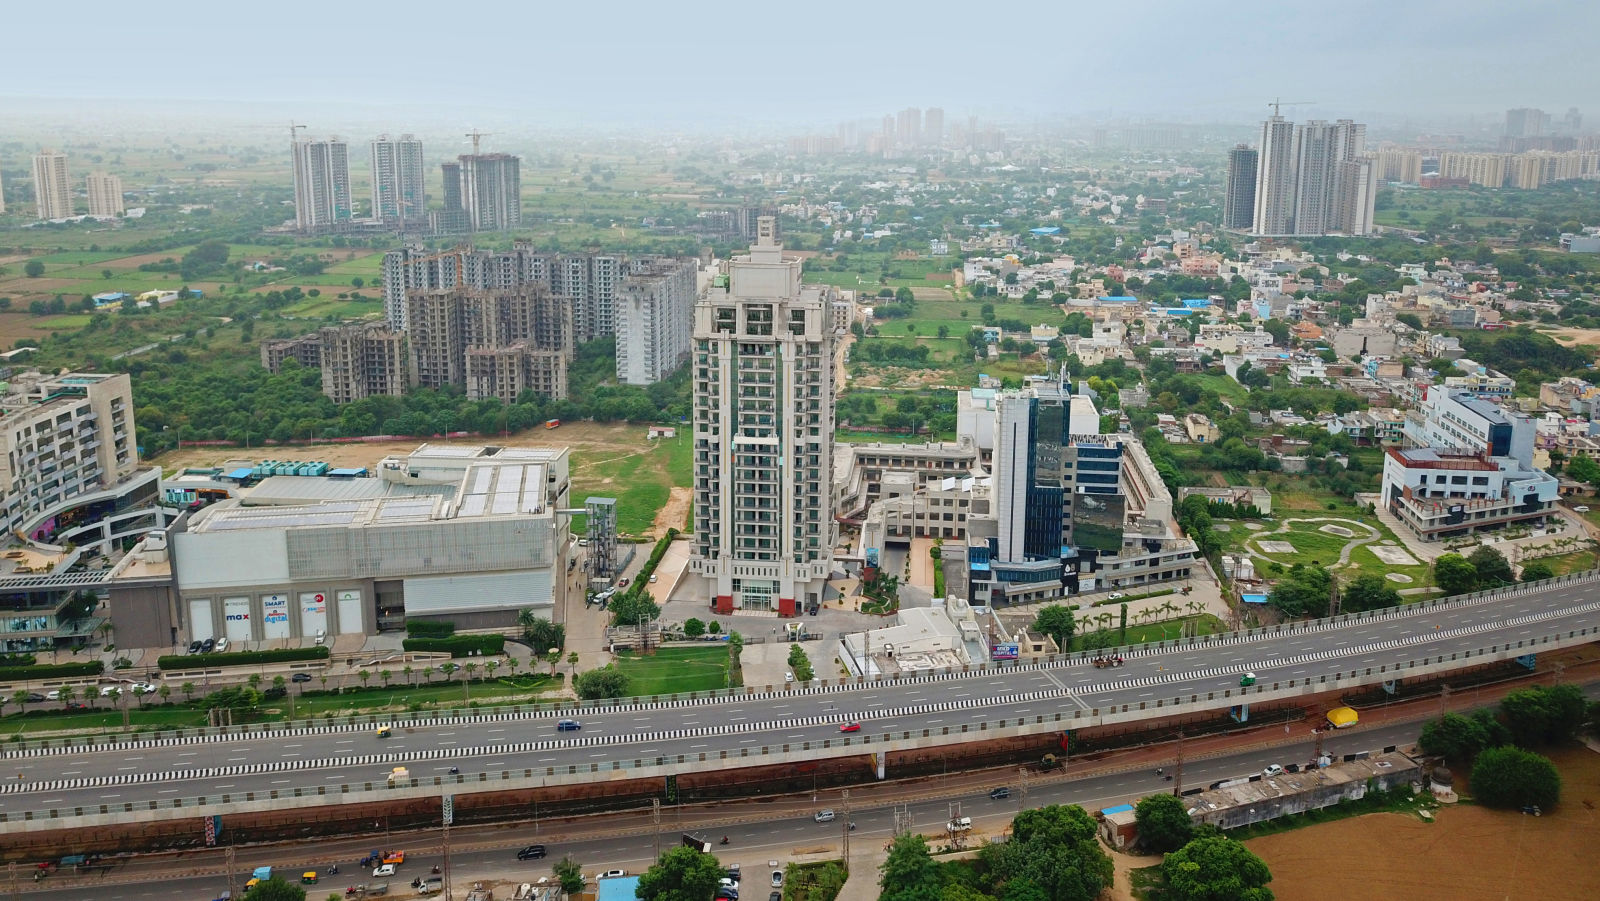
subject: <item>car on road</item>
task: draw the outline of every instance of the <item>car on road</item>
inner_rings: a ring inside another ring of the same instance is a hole
[[[580,721],[571,719],[560,719],[557,724],[558,731],[576,731],[581,729],[582,725]]]
[[[629,582],[629,578],[624,577],[617,580],[617,587],[622,588],[627,586]]]
[[[1271,777],[1283,775],[1285,771],[1283,765],[1273,764],[1266,767],[1262,772],[1263,777]]]
[[[120,687],[116,685],[109,685],[100,687],[99,696],[103,698],[110,697],[114,695],[119,695],[123,692]]]
[[[851,722],[840,726],[840,732],[845,733],[850,733],[859,732],[862,728],[860,722]]]
[[[1118,600],[1126,596],[1124,593],[1119,591],[1113,591],[1107,596],[1109,600]]]
[[[792,671],[785,671],[785,684],[792,683],[796,680]]]
[[[613,869],[602,872],[598,875],[596,879],[615,878],[625,877],[629,874],[626,869]]]
[[[818,811],[814,815],[814,821],[818,823],[825,823],[834,821],[837,818],[835,812],[831,809],[823,809]]]
[[[292,682],[300,683],[304,683],[312,681],[312,677],[309,673],[301,672],[293,674],[290,678]]]
[[[135,682],[131,684],[130,689],[133,693],[140,695],[146,695],[155,693],[159,690],[155,685],[145,682]]]
[[[532,860],[545,858],[547,854],[545,846],[541,845],[530,845],[523,848],[517,853],[518,860]]]
[[[42,694],[35,692],[29,692],[26,697],[26,703],[39,703],[45,701],[46,697]]]
[[[392,864],[384,864],[375,868],[372,874],[373,878],[378,878],[393,877],[396,873],[396,867]]]
[[[46,695],[46,699],[50,701],[56,701],[60,700],[61,693],[59,689],[55,690],[50,690]]]
[[[1010,788],[1002,786],[990,790],[988,795],[991,800],[1002,800],[1010,797]]]
[[[658,574],[651,574],[648,580],[649,584],[654,584],[658,582]]]

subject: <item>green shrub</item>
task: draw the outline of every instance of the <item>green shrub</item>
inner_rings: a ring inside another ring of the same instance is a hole
[[[75,676],[98,675],[104,671],[104,664],[100,661],[54,664],[37,664],[29,666],[0,666],[0,682],[11,682]]]
[[[454,634],[456,628],[452,622],[440,622],[420,620],[407,620],[405,626],[408,637],[433,638],[441,638],[448,637]]]
[[[16,654],[0,654],[0,668],[31,666],[36,665],[37,659],[33,654],[23,653]]]
[[[195,655],[163,655],[156,661],[160,670],[180,670],[198,667],[250,665],[269,663],[327,659],[331,657],[331,648],[324,646],[318,647],[203,654]]]
[[[436,652],[448,652],[454,658],[497,655],[503,653],[505,637],[501,635],[454,635],[444,638],[408,638],[403,641],[403,648],[407,651]]]

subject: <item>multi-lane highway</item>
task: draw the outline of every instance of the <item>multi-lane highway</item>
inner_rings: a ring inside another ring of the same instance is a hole
[[[551,863],[570,853],[590,875],[614,867],[639,873],[652,862],[653,842],[649,833],[616,835],[623,823],[640,823],[638,815],[618,814],[563,825],[521,826],[514,830],[456,830],[451,857],[452,874],[457,886],[470,879],[532,881],[551,874]],[[811,813],[825,807],[844,811],[838,792],[823,792],[812,802],[784,803],[784,812],[773,812],[771,803],[662,810],[661,848],[676,844],[679,831],[692,831],[715,840],[726,834],[731,843],[712,849],[724,863],[741,863],[751,886],[766,884],[765,862],[840,848],[842,820],[819,825]],[[1003,777],[904,805],[914,830],[936,836],[959,803],[959,814],[972,817],[979,835],[996,835],[1021,807],[1073,802],[1094,810],[1170,789],[1171,784],[1144,767],[1136,771],[1064,781],[1035,782],[1024,794],[1017,782]],[[34,901],[156,901],[216,898],[227,886],[221,851],[184,854],[180,862],[158,857],[119,861],[101,877],[53,876],[36,885],[23,878],[22,889]],[[420,849],[440,847],[438,831],[382,839],[320,841],[315,845],[241,849],[235,867],[237,888],[255,866],[270,865],[292,877],[304,870],[339,864],[341,873],[322,882],[322,891],[337,893],[346,885],[370,880],[353,862],[373,846],[407,848],[407,862],[391,884],[402,898],[413,893],[400,887],[442,859]],[[1185,764],[1186,784],[1197,785],[1258,773],[1266,764],[1297,762],[1313,753],[1311,740],[1280,749],[1251,751]],[[878,847],[893,833],[895,809],[883,800],[867,800],[856,790],[850,820],[858,824],[850,840]],[[1416,737],[1415,723],[1326,737],[1324,750],[1336,755],[1406,743]],[[549,858],[517,862],[514,849],[530,843],[546,843]],[[1013,789],[1008,799],[990,800],[987,789],[1004,784]],[[209,875],[186,877],[177,875],[183,871],[209,870]],[[764,897],[765,888],[751,891],[752,897]],[[609,832],[605,837],[578,837]]]
[[[108,806],[112,811],[128,802],[317,789],[382,781],[394,766],[407,766],[412,777],[429,781],[459,767],[458,793],[506,787],[477,779],[479,774],[629,764],[640,759],[737,756],[763,748],[805,748],[809,756],[860,754],[880,749],[860,739],[927,731],[936,744],[979,740],[968,728],[1002,719],[1053,722],[1057,715],[1080,717],[1126,705],[1154,717],[1170,711],[1155,707],[1180,699],[1218,707],[1239,703],[1240,674],[1256,672],[1260,689],[1294,681],[1313,688],[1321,679],[1358,670],[1391,671],[1365,681],[1392,678],[1395,664],[1555,636],[1569,643],[1568,633],[1600,626],[1600,600],[1590,600],[1597,583],[1584,581],[1494,598],[1410,608],[1344,623],[1331,621],[1156,650],[1128,652],[1124,666],[1103,669],[1081,660],[899,680],[895,683],[800,688],[748,697],[631,705],[579,714],[581,730],[557,731],[557,718],[499,715],[398,727],[384,740],[369,727],[311,727],[272,734],[141,742],[103,749],[5,751],[0,757],[0,814],[13,819],[28,810]],[[860,722],[861,734],[841,734],[840,726]],[[748,764],[776,763],[773,757],[752,757]]]

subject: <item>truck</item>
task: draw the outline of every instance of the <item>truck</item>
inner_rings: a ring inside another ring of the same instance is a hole
[[[436,877],[420,881],[416,886],[418,893],[422,895],[434,894],[442,891],[442,879]]]
[[[544,426],[547,429],[553,429],[557,428],[561,425],[561,421],[558,419],[552,419],[545,421]]]
[[[379,896],[387,894],[389,886],[387,882],[382,882],[368,885],[366,889],[366,896]]]
[[[713,846],[711,841],[701,836],[686,833],[681,836],[683,845],[687,847],[693,848],[703,853],[710,854]]]
[[[475,882],[467,895],[466,901],[493,901],[493,894],[492,889],[482,882]]]
[[[951,820],[947,823],[947,831],[953,833],[970,831],[972,828],[972,821],[970,817],[958,817]]]
[[[405,767],[396,767],[387,775],[387,785],[392,788],[398,785],[404,785],[410,782],[409,770]],[[382,862],[390,862],[386,858]]]

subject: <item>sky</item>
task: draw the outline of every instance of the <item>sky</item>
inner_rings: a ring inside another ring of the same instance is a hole
[[[97,100],[226,104],[240,107],[345,106],[440,121],[501,115],[569,126],[676,128],[782,124],[830,131],[837,121],[880,116],[907,106],[942,106],[948,119],[1166,118],[1206,122],[1259,120],[1272,97],[1317,103],[1294,109],[1303,117],[1500,117],[1508,106],[1538,106],[1559,115],[1594,98],[1600,4],[1578,0],[1219,0],[1137,0],[986,3],[808,0],[798,2],[466,0],[267,0],[257,3],[175,0],[81,0],[75,3],[14,3],[4,18],[12,36],[53,34],[54,40],[10,40],[0,60],[0,132],[5,126],[5,101]]]

